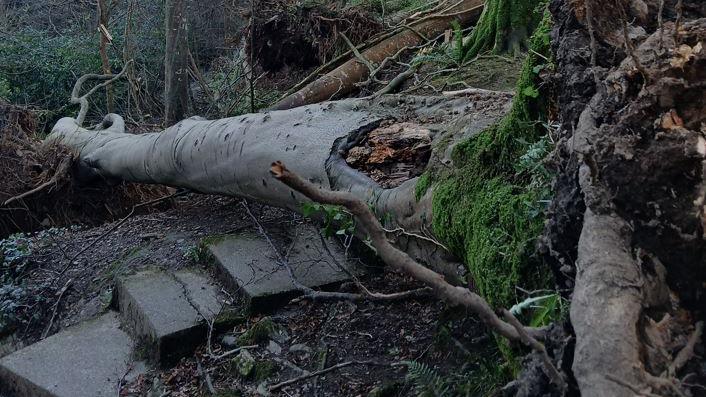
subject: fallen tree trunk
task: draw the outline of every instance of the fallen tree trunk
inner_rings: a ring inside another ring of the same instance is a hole
[[[268,172],[270,163],[277,160],[284,161],[296,168],[302,177],[330,190],[348,191],[371,204],[378,214],[385,214],[391,229],[400,228],[407,232],[398,237],[397,244],[416,259],[434,266],[446,275],[456,277],[462,267],[428,232],[431,219],[431,190],[419,200],[415,199],[416,178],[408,180],[395,188],[384,189],[369,177],[346,164],[346,153],[382,123],[394,122],[405,112],[405,122],[433,128],[434,140],[454,141],[466,134],[479,131],[496,121],[504,112],[496,103],[508,103],[508,97],[490,94],[483,98],[475,99],[477,103],[493,103],[496,110],[481,115],[470,112],[459,119],[458,113],[473,106],[467,98],[429,98],[390,96],[378,99],[356,99],[312,105],[284,111],[276,111],[211,121],[194,118],[185,120],[161,132],[136,135],[126,133],[122,117],[110,114],[96,131],[79,127],[73,118],[64,118],[57,123],[47,141],[62,143],[77,152],[84,175],[88,176],[189,188],[199,192],[242,197],[300,212],[307,198],[280,183],[273,183]],[[409,110],[400,114],[400,108]]]
[[[417,46],[449,29],[451,21],[457,20],[464,26],[479,18],[484,3],[483,0],[463,0],[444,10],[440,14],[428,16],[404,26],[402,31],[386,39],[361,53],[362,57],[370,63],[377,64],[404,48]],[[354,57],[330,72],[314,81],[298,91],[284,98],[272,106],[273,110],[289,109],[305,105],[329,100],[338,95],[344,95],[356,88],[355,84],[366,79],[370,72],[370,68],[359,59]]]

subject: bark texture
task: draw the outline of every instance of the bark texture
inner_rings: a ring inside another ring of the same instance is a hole
[[[312,105],[284,111],[276,111],[211,121],[195,118],[184,120],[162,132],[137,135],[125,133],[123,119],[117,115],[109,115],[97,131],[79,128],[73,118],[65,118],[59,121],[48,138],[48,142],[59,142],[78,152],[81,168],[87,176],[183,187],[201,192],[238,196],[297,211],[308,199],[282,184],[273,182],[268,168],[273,161],[282,161],[296,168],[302,177],[326,189],[347,191],[372,204],[378,214],[389,214],[390,228],[400,227],[410,233],[426,236],[431,218],[431,190],[417,201],[415,197],[416,177],[394,188],[385,189],[364,174],[348,166],[344,155],[366,135],[386,120],[395,120],[403,113],[406,120],[424,125],[434,131],[434,140],[451,139],[474,133],[492,123],[502,115],[502,107],[486,115],[469,113],[459,118],[459,113],[474,106],[467,98],[428,98],[390,96],[379,99],[356,99]],[[414,258],[434,266],[445,274],[456,277],[462,268],[446,250],[431,241],[403,235],[398,237],[397,244]],[[507,98],[489,95],[485,99],[475,98],[479,102],[507,102]]]

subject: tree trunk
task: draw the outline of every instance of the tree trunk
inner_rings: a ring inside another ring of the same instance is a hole
[[[107,52],[107,47],[110,42],[108,35],[107,37],[110,10],[106,0],[97,0],[97,8],[99,24],[98,28],[100,37],[99,51],[100,53],[103,74],[108,75],[112,74],[111,68]],[[106,108],[108,113],[112,113],[114,110],[114,99],[112,85],[106,85]]]
[[[189,188],[198,192],[242,197],[300,212],[307,198],[272,179],[269,171],[271,162],[282,161],[304,178],[330,190],[346,190],[371,203],[378,214],[386,214],[390,229],[400,227],[409,233],[427,237],[430,228],[432,188],[417,200],[414,195],[418,177],[411,179],[394,188],[384,189],[366,175],[348,166],[345,159],[346,152],[360,142],[363,137],[387,120],[395,120],[401,107],[407,108],[420,127],[434,119],[434,128],[445,132],[434,135],[434,141],[452,142],[488,126],[502,116],[502,107],[498,111],[476,114],[465,110],[475,106],[466,98],[428,98],[389,96],[378,99],[353,99],[307,106],[294,109],[209,121],[195,118],[184,120],[162,132],[137,135],[125,133],[123,119],[117,115],[108,115],[97,131],[78,128],[74,119],[65,117],[57,123],[47,141],[58,141],[78,152],[82,174],[96,177]],[[431,265],[454,280],[458,277],[460,266],[449,252],[431,238],[425,239],[402,233],[397,239],[397,244],[414,258]],[[507,103],[508,97],[489,94],[486,99],[474,98],[474,103]],[[445,146],[438,145],[440,152],[432,157],[445,158]],[[465,113],[463,117],[471,127],[458,122],[458,114]]]
[[[165,73],[164,114],[165,125],[169,126],[183,119],[188,112],[188,45],[187,38],[188,30],[187,25],[186,0],[167,0],[165,6],[166,43],[165,50]]]

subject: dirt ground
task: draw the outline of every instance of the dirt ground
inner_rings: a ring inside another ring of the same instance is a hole
[[[302,375],[302,371],[312,371],[351,360],[370,362],[370,365],[353,365],[285,387],[280,394],[291,396],[349,396],[366,395],[377,387],[390,395],[411,395],[410,386],[405,384],[406,361],[424,362],[441,373],[467,365],[467,352],[482,349],[487,338],[483,328],[472,319],[450,310],[434,299],[422,297],[398,302],[383,303],[363,302],[294,302],[266,316],[282,331],[274,347],[267,339],[250,351],[259,362],[271,364],[266,375],[254,379],[242,379],[235,370],[231,358],[214,361],[204,354],[208,349],[206,340],[195,356],[183,359],[174,369],[147,373],[123,389],[123,395],[146,395],[159,389],[171,396],[190,396],[207,395],[204,380],[197,369],[197,359],[208,370],[216,388],[228,395],[253,395],[261,382],[272,384]],[[132,216],[114,230],[117,223],[110,223],[97,227],[77,227],[39,232],[32,237],[33,250],[28,262],[25,286],[35,298],[22,330],[18,331],[12,350],[36,342],[44,331],[50,335],[109,309],[115,276],[150,267],[176,269],[191,266],[207,266],[197,253],[198,243],[206,237],[255,228],[237,199],[189,194],[172,200],[167,211]],[[418,284],[398,274],[385,271],[370,263],[372,271],[362,277],[361,281],[373,291],[390,292],[418,288]],[[263,225],[274,233],[284,223],[305,221],[300,216],[287,211],[250,203],[250,207]],[[221,330],[212,339],[212,351],[216,354],[233,348],[227,341],[240,335],[264,318],[265,314],[252,314],[234,327]],[[340,289],[351,289],[352,285],[343,285]],[[58,298],[65,286],[66,292]]]

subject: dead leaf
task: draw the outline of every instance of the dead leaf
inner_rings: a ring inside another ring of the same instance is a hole
[[[684,128],[684,123],[682,118],[678,114],[675,109],[671,109],[671,110],[667,112],[662,115],[661,126],[664,130],[674,130]]]
[[[701,49],[699,51],[695,51],[695,49],[688,45],[684,44],[678,47],[675,51],[675,57],[670,60],[670,64],[674,67],[681,68],[692,58],[694,57],[694,52],[698,53]]]

